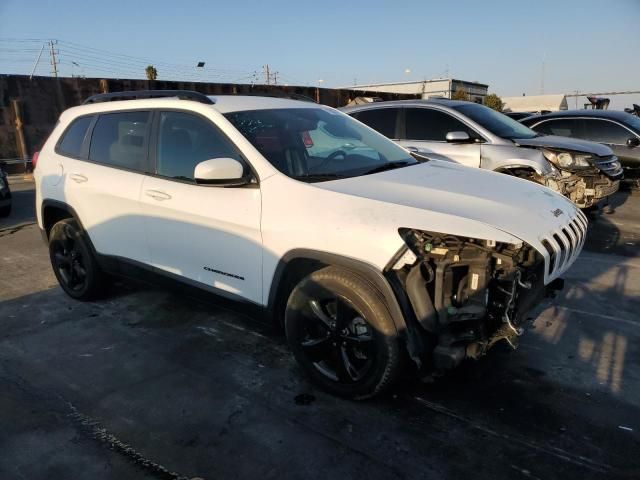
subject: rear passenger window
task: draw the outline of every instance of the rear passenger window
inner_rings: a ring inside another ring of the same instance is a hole
[[[91,116],[79,118],[72,122],[69,128],[65,132],[57,147],[57,153],[67,156],[74,157],[81,157],[82,148],[87,130],[93,119],[93,117]]]
[[[100,115],[93,130],[89,154],[89,159],[96,162],[107,165],[141,171],[145,171],[147,156],[147,142],[150,113],[146,111],[142,112],[125,112]]]
[[[353,117],[382,134],[389,138],[396,138],[396,120],[399,109],[395,108],[377,108],[354,113]]]
[[[195,166],[202,161],[217,158],[233,158],[243,163],[242,159],[234,145],[209,121],[196,115],[180,112],[161,112],[157,151],[157,174],[167,177],[194,182],[194,174]]]

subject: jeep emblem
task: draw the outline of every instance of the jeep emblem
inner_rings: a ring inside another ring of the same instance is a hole
[[[560,215],[564,213],[561,209],[557,208],[559,209],[557,209],[553,211],[552,212],[555,217],[559,217]]]

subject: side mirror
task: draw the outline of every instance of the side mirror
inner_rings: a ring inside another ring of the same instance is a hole
[[[467,143],[471,141],[471,140],[467,132],[459,131],[454,131],[446,133],[446,141],[449,143]]]
[[[632,137],[627,140],[626,145],[631,148],[638,147],[640,144],[640,138],[636,137]]]
[[[235,159],[222,157],[223,158],[216,158],[203,161],[197,164],[194,170],[194,177],[197,184],[221,186],[240,186],[249,183],[251,178],[250,175],[245,175],[245,169],[242,163]]]

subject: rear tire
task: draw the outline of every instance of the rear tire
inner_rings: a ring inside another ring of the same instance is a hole
[[[104,276],[95,258],[91,252],[88,241],[84,233],[75,220],[71,219],[65,219],[56,223],[52,228],[49,235],[49,250],[51,262],[55,275],[63,290],[71,297],[78,300],[90,300],[99,296],[103,292]]]
[[[382,295],[375,287],[358,275],[339,267],[327,267],[307,275],[293,290],[287,304],[285,316],[285,327],[287,339],[295,357],[304,371],[323,389],[338,396],[355,399],[365,399],[378,395],[395,382],[401,370],[402,354],[397,331]]]

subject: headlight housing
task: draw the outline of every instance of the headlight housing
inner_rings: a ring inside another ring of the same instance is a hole
[[[588,154],[564,151],[558,151],[545,148],[541,150],[546,159],[559,168],[564,169],[579,169],[588,168],[592,166],[591,162],[593,158],[592,155]]]

